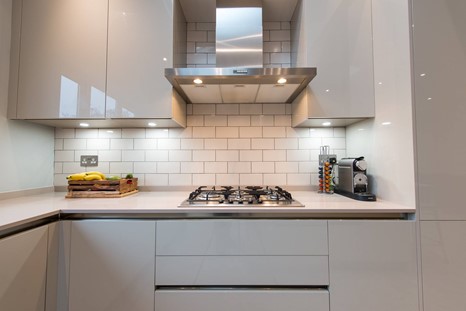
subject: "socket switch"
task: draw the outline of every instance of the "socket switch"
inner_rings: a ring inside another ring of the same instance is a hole
[[[98,156],[96,155],[81,155],[80,162],[80,166],[83,167],[94,166],[98,166]]]

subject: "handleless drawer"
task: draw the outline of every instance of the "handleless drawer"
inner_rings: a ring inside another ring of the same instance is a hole
[[[157,256],[174,256],[191,255],[196,256],[209,255],[306,255],[311,256],[328,255],[327,230],[327,221],[313,220],[172,220],[162,220],[157,222],[156,249]]]
[[[219,310],[226,311],[248,310],[263,311],[281,311],[285,310],[302,311],[329,311],[329,293],[325,290],[161,290],[155,292],[155,303],[157,311],[187,310],[194,311]]]
[[[292,286],[325,286],[329,285],[328,266],[328,256],[156,256],[156,285],[161,286]]]

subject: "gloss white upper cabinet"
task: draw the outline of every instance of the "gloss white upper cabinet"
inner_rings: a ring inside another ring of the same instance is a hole
[[[108,1],[100,0],[23,0],[21,20],[21,28],[17,98],[16,115],[11,117],[18,119],[52,119],[81,118],[92,119],[105,117],[106,52],[107,38],[107,21]]]
[[[301,67],[317,67],[317,75],[303,93],[293,102],[293,126],[308,126],[321,125],[321,121],[312,120],[308,118],[329,119],[344,118],[340,121],[334,120],[334,126],[350,124],[355,119],[375,117],[372,33],[372,9],[371,0],[303,0],[295,13],[292,23],[292,43],[293,47],[292,60],[294,66]]]
[[[183,102],[179,97],[174,98],[171,84],[167,80],[164,75],[164,68],[172,67],[177,63],[174,59],[174,43],[177,37],[174,32],[183,21],[184,17],[178,15],[177,1],[167,0],[152,1],[148,0],[109,0],[109,9],[107,87],[107,95],[106,114],[108,118],[173,118],[179,123],[185,123]]]

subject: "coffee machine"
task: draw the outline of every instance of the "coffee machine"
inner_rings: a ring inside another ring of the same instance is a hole
[[[376,201],[376,196],[373,194],[368,192],[368,178],[366,174],[367,168],[367,163],[364,159],[364,157],[360,157],[356,158],[343,158],[337,163],[338,167],[338,175],[335,187],[335,193],[337,193],[354,199],[364,201]]]

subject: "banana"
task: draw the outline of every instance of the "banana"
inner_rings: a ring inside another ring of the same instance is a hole
[[[89,176],[89,174],[85,176],[84,179],[84,180],[88,181],[97,180],[102,180],[102,177],[100,175],[96,174],[90,174]]]
[[[79,174],[74,174],[67,176],[67,179],[70,180],[76,180],[74,181],[84,180],[84,179],[86,175],[86,173],[77,173]]]
[[[86,172],[86,175],[99,175],[103,181],[104,180],[106,179],[106,176],[102,173],[98,171],[92,171],[90,172]]]

